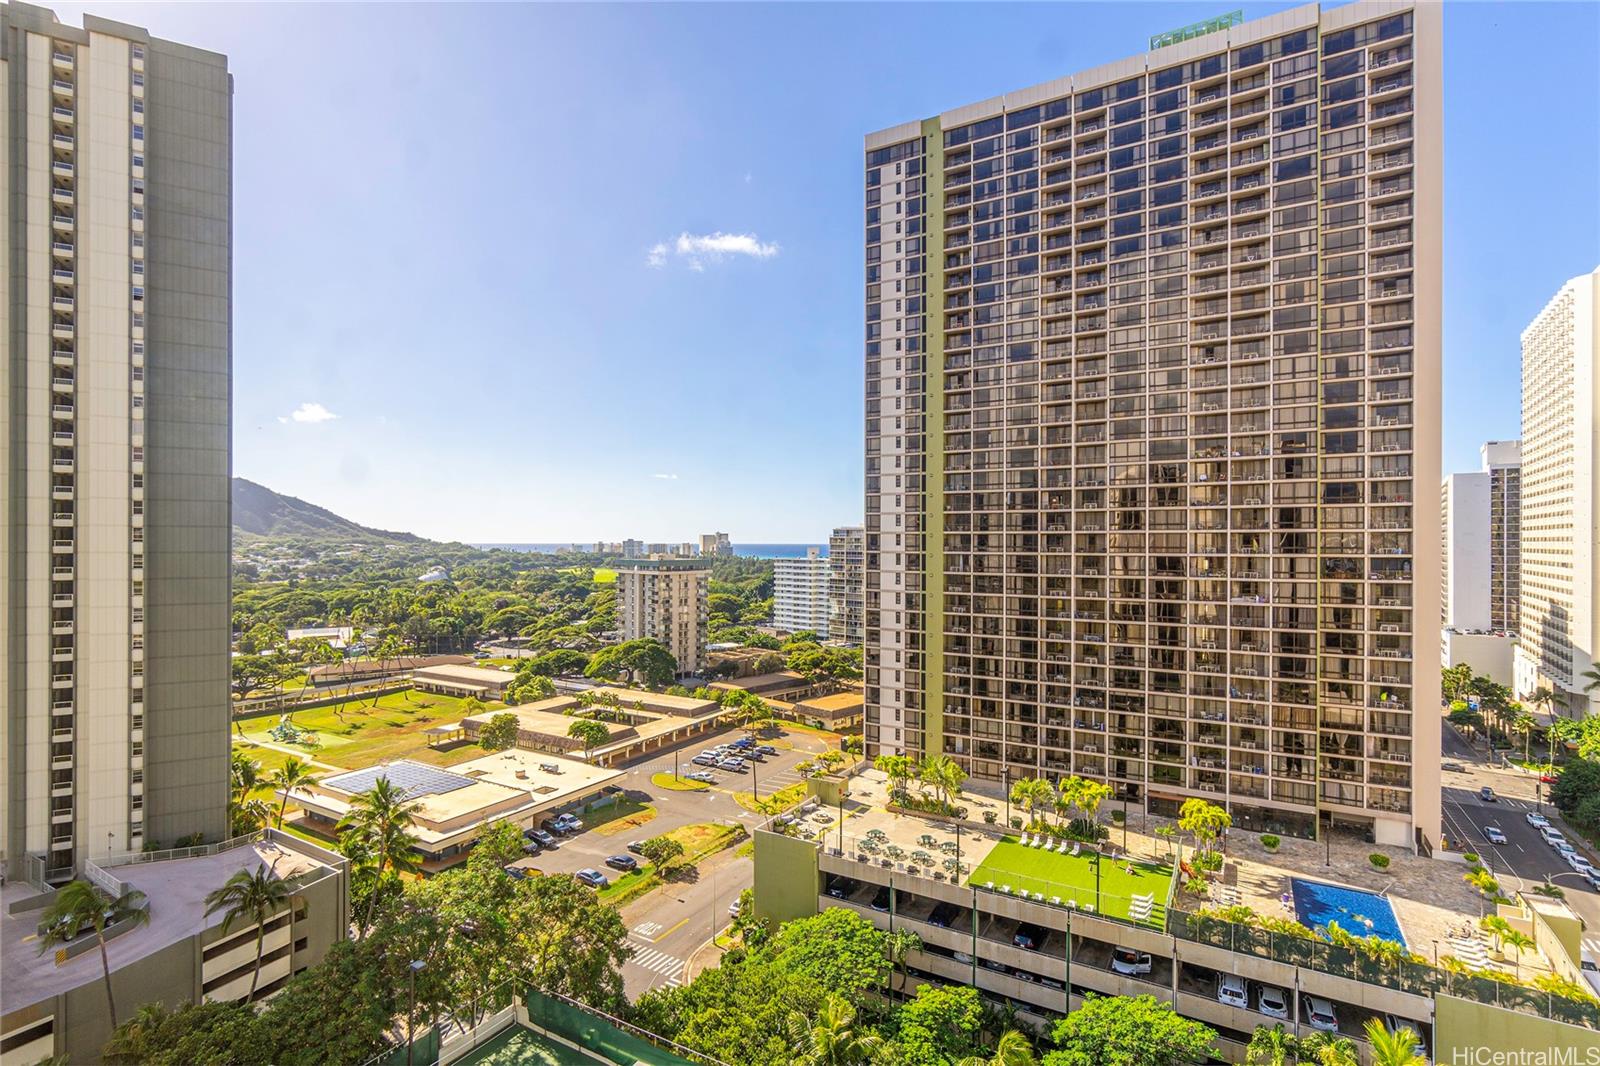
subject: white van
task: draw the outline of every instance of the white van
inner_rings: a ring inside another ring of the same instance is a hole
[[[1227,974],[1222,976],[1219,982],[1217,994],[1218,1001],[1225,1005],[1248,1009],[1248,998],[1244,979],[1236,975]]]

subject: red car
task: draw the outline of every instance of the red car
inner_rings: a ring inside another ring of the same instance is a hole
[[[1558,775],[1550,774],[1542,774],[1540,778],[1541,783],[1549,785],[1558,782]]]

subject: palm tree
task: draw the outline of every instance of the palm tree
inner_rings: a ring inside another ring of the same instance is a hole
[[[262,866],[253,871],[238,870],[220,887],[205,896],[207,917],[220,910],[226,913],[220,930],[225,935],[236,920],[256,924],[254,973],[246,1002],[253,1000],[259,980],[267,921],[290,902],[293,893],[291,882],[276,878],[268,867]]]
[[[1358,1053],[1355,1044],[1350,1039],[1326,1032],[1314,1031],[1298,1041],[1298,1060],[1303,1063],[1314,1063],[1318,1066],[1360,1066]]]
[[[1057,815],[1057,824],[1060,825],[1065,815],[1077,808],[1084,783],[1082,779],[1074,775],[1058,779],[1055,798],[1055,807]]]
[[[1260,1024],[1255,1028],[1246,1052],[1246,1063],[1250,1066],[1286,1066],[1297,1055],[1298,1043],[1294,1036],[1287,1032],[1282,1022],[1269,1027]]]
[[[1412,1029],[1404,1027],[1391,1032],[1376,1018],[1370,1018],[1364,1030],[1371,1049],[1371,1066],[1425,1066],[1427,1058],[1421,1053],[1419,1037]]]
[[[290,792],[297,788],[307,788],[316,783],[317,777],[313,772],[309,764],[293,757],[277,770],[268,781],[273,790],[284,793],[276,818],[278,829],[282,828]]]
[[[1513,928],[1500,935],[1502,946],[1513,949],[1514,955],[1514,963],[1516,972],[1520,977],[1520,955],[1525,950],[1536,946],[1535,939]]]
[[[231,752],[230,774],[235,804],[243,804],[246,796],[259,784],[261,767],[260,763],[252,759],[243,751],[236,748]]]
[[[370,855],[373,870],[380,879],[387,870],[397,872],[414,869],[418,862],[410,829],[414,824],[415,805],[407,801],[405,790],[395,785],[386,776],[379,776],[370,789],[353,797],[349,810],[337,825],[340,830],[351,830]],[[370,928],[380,893],[373,891],[362,925],[363,930]]]
[[[892,968],[901,970],[900,992],[903,992],[906,978],[906,963],[909,952],[922,949],[922,941],[917,934],[909,930],[903,928],[890,931],[885,938],[885,949]]]
[[[1055,796],[1054,790],[1046,779],[1035,777],[1024,777],[1013,783],[1010,795],[1011,802],[1021,810],[1031,815],[1052,803]]]
[[[1008,1029],[1000,1038],[991,1057],[969,1056],[959,1061],[958,1066],[1034,1066],[1036,1059],[1032,1045],[1022,1033],[1015,1029]]]
[[[787,1040],[800,1066],[864,1066],[874,1061],[884,1047],[882,1038],[870,1027],[858,1028],[856,1011],[841,996],[829,995],[818,1011],[814,1020],[797,1011],[791,1012],[785,1026]]]
[[[99,947],[109,1015],[113,1030],[117,1024],[105,934],[108,927],[127,922],[137,925],[149,924],[150,916],[145,894],[135,889],[128,889],[114,899],[90,882],[74,880],[62,887],[41,917],[39,928],[40,955],[74,939],[87,928],[94,931]]]
[[[1600,665],[1595,665],[1579,674],[1580,679],[1584,681],[1584,691],[1588,693],[1600,688]]]

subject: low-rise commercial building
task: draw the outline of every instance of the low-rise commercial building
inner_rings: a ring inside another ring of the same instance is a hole
[[[295,974],[320,961],[334,942],[345,937],[349,922],[347,865],[344,857],[288,834],[266,829],[257,835],[207,847],[156,853],[126,853],[86,864],[85,877],[113,896],[131,888],[142,892],[149,912],[148,924],[109,928],[106,955],[120,1018],[126,1021],[142,1003],[161,1002],[171,1010],[187,1002],[243,1000],[255,978],[257,923],[235,920],[224,934],[222,913],[207,915],[205,897],[237,873],[268,868],[280,879],[295,879],[289,905],[266,919],[256,1000],[275,993]],[[33,1064],[54,1057],[70,1063],[97,1062],[111,1030],[97,940],[91,931],[50,953],[39,953],[37,924],[54,893],[15,879],[0,889],[5,911],[0,918],[0,958],[5,976],[0,982],[0,1046],[5,1064]]]
[[[423,870],[432,874],[464,860],[485,825],[504,820],[522,827],[534,826],[540,818],[561,810],[581,808],[598,799],[623,773],[574,759],[513,748],[446,769],[406,760],[330,776],[291,791],[286,798],[302,809],[301,827],[331,838],[357,795],[369,790],[379,778],[386,778],[414,803],[412,833]]]
[[[601,702],[605,717],[591,716],[609,731],[609,740],[587,752],[589,762],[606,767],[675,745],[718,726],[722,714],[718,704],[711,700],[603,686],[585,691]],[[576,695],[562,695],[530,704],[489,710],[428,731],[436,741],[478,740],[484,728],[496,715],[511,714],[518,720],[517,748],[573,755],[585,751],[582,743],[568,735],[575,714],[585,706]]]
[[[421,668],[411,672],[413,686],[420,691],[465,698],[472,697],[487,701],[502,699],[506,689],[517,678],[514,672],[469,665],[446,664]]]
[[[744,691],[768,700],[793,701],[807,697],[816,691],[816,684],[798,672],[785,670],[711,683],[709,687],[714,691]]]

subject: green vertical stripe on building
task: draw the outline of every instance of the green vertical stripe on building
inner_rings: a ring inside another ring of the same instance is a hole
[[[923,373],[925,388],[923,420],[923,616],[924,620],[923,689],[923,755],[944,754],[943,624],[945,608],[944,523],[944,471],[945,467],[943,369],[944,212],[942,127],[939,118],[924,119],[926,226],[924,237],[924,330]]]

